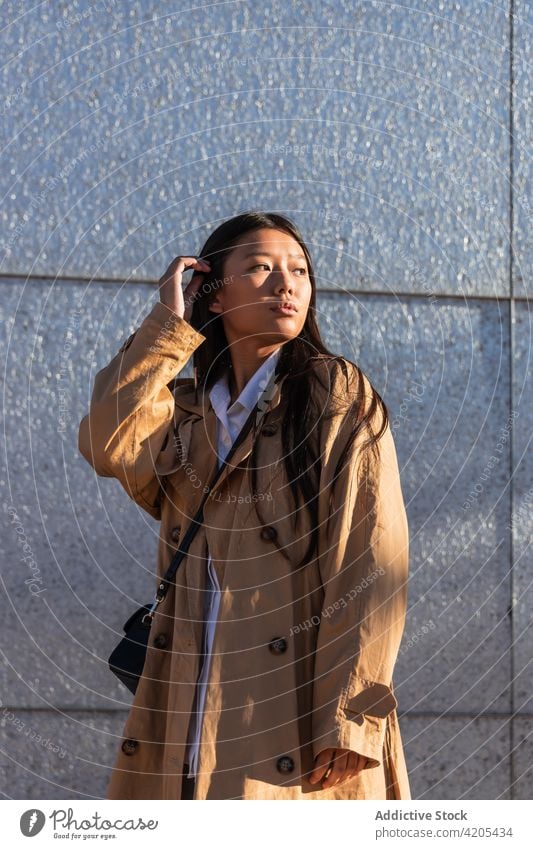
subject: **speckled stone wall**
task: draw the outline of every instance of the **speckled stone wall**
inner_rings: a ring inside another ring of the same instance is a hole
[[[77,451],[77,427],[88,406],[94,376],[141,321],[157,297],[155,282],[175,254],[194,253],[220,221],[251,207],[286,213],[298,223],[316,261],[321,331],[329,347],[357,361],[389,404],[411,533],[411,572],[408,621],[396,669],[395,688],[414,799],[529,798],[532,779],[532,587],[531,330],[532,194],[530,160],[532,139],[531,44],[533,8],[529,0],[379,3],[327,2],[204,3],[122,2],[4,2],[0,9],[3,26],[0,279],[4,363],[2,488],[4,569],[0,723],[2,792],[6,798],[102,798],[130,700],[105,665],[127,613],[152,595],[158,525],[128,500],[117,481],[98,478]]]

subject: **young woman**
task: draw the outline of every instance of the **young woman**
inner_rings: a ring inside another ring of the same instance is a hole
[[[249,430],[206,498],[201,525],[152,624],[145,666],[124,728],[106,798],[137,799],[410,799],[410,791],[391,680],[405,623],[408,569],[408,530],[396,454],[386,406],[358,365],[329,351],[321,339],[316,320],[316,286],[310,253],[295,225],[283,215],[248,212],[225,222],[211,234],[198,256],[177,256],[159,281],[159,300],[112,360],[96,375],[90,408],[79,428],[79,449],[99,475],[116,477],[141,509],[161,523],[156,578],[163,576],[215,474],[252,410],[263,410],[262,422]],[[195,378],[176,377],[192,356]],[[188,268],[195,273],[183,292],[181,275]]]

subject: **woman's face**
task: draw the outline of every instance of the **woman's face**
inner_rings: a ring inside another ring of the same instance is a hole
[[[225,260],[222,283],[209,307],[210,311],[223,314],[224,329],[229,343],[244,337],[252,337],[263,344],[279,344],[296,337],[303,328],[312,293],[312,289],[307,263],[301,247],[293,237],[283,231],[263,228],[245,234]],[[295,309],[282,311],[274,309],[280,301],[292,303]]]

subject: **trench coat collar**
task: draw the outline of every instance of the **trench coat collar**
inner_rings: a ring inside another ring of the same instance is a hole
[[[217,449],[217,417],[209,397],[209,392],[202,387],[198,388],[197,399],[195,395],[194,383],[192,378],[175,378],[173,382],[175,405],[178,410],[188,413],[187,417],[203,419],[204,423],[202,427],[205,438],[202,442],[201,448],[197,443],[198,454],[191,461],[195,468],[199,470],[203,479],[211,481],[214,475],[218,460]],[[253,448],[254,436],[252,428],[236,450],[211,490],[211,494],[217,491],[229,474],[249,456]],[[286,375],[282,375],[276,381],[273,395],[266,412],[276,409],[281,402],[282,386]]]

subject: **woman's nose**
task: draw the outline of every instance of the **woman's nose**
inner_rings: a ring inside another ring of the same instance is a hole
[[[275,282],[276,290],[283,289],[287,289],[290,291],[292,291],[294,284],[289,271],[285,272],[281,270],[272,273],[276,275],[275,278]]]

